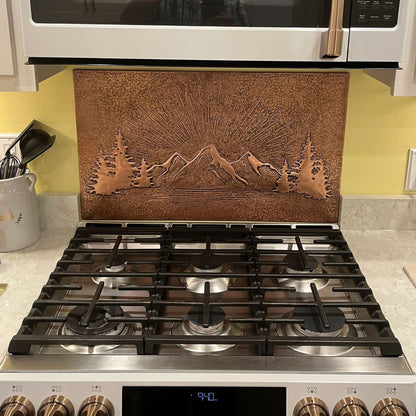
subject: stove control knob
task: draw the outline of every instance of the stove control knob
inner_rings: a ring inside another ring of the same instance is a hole
[[[404,403],[398,399],[394,398],[385,398],[377,403],[374,408],[373,412],[373,416],[409,416],[409,412]]]
[[[103,396],[98,395],[94,395],[87,398],[83,401],[78,412],[78,416],[114,416],[114,408],[112,404],[108,399]]]
[[[4,400],[0,407],[0,416],[35,416],[35,409],[32,403],[25,396],[18,395],[8,397]]]
[[[73,406],[70,400],[63,396],[59,395],[48,396],[45,400],[43,400],[39,408],[37,415],[40,416],[74,416],[75,411]]]
[[[297,403],[294,409],[293,416],[329,416],[329,412],[327,406],[323,401],[318,398],[314,397],[306,397]]]
[[[357,398],[353,397],[346,397],[339,401],[335,406],[333,412],[333,416],[370,416],[366,406],[364,402]]]

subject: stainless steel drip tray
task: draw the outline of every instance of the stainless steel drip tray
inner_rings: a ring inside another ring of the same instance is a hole
[[[299,227],[308,227],[318,229],[322,227],[335,230],[339,229],[338,224],[301,223],[278,223],[274,224],[266,223],[249,223],[213,222],[209,223],[194,221],[189,223],[175,222],[155,222],[149,221],[145,223],[137,221],[112,221],[113,225],[118,225],[124,228],[132,228],[135,226],[141,226],[148,227],[152,225],[156,226],[171,227],[185,227],[191,229],[200,226],[221,226],[229,230],[234,227],[243,226],[247,229],[252,229],[258,227],[267,226],[276,227],[274,235],[268,236],[260,236],[259,239],[264,241],[258,244],[259,249],[266,250],[292,250],[297,251],[296,243],[294,237],[283,236],[281,243],[269,242],[267,240],[274,240],[280,235],[279,231],[291,229],[295,230]],[[124,237],[119,247],[122,250],[142,249],[155,250],[162,248],[158,242],[139,242],[144,238],[155,240],[162,238],[163,234],[154,233],[150,234],[142,234],[138,233],[129,235]],[[314,236],[315,237],[302,236],[302,242],[305,250],[315,249],[324,250],[330,250],[335,248],[325,242],[325,238]],[[103,238],[104,241],[99,241],[89,242],[81,245],[81,247],[89,249],[112,249],[114,242],[108,240],[108,235],[104,234],[94,234],[97,239]],[[236,250],[244,248],[244,244],[226,243],[212,243],[210,247],[214,250]],[[200,243],[177,243],[172,246],[177,249],[204,249],[206,244]],[[84,221],[80,222],[79,227],[93,228],[102,225],[107,225],[109,221],[103,221],[95,220],[93,221]],[[322,244],[315,244],[318,239],[323,239]]]
[[[268,356],[246,357],[209,356],[139,356],[135,355],[93,356],[73,355],[63,356],[59,355],[35,356],[17,356],[7,355],[0,365],[0,372],[31,372],[46,371],[51,373],[62,372],[136,372],[146,371],[163,372],[178,371],[237,372],[264,372],[325,374],[410,375],[414,374],[405,357],[313,357],[272,357]]]

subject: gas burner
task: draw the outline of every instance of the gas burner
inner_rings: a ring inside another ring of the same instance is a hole
[[[189,277],[180,277],[179,280],[186,288],[190,292],[200,295],[204,294],[206,282],[210,283],[210,294],[219,294],[227,291],[230,286],[234,285],[237,279],[236,278],[222,277],[207,277],[203,275],[206,274],[226,273],[228,269],[226,265],[221,265],[213,269],[204,269],[191,265],[186,272],[189,273],[195,272],[195,276]]]
[[[179,280],[187,289],[189,291],[196,294],[203,294],[205,290],[204,288],[206,282],[210,282],[210,294],[218,294],[227,291],[229,286],[234,284],[237,280],[229,278],[206,276],[202,277],[197,275],[226,273],[226,272],[231,270],[224,261],[224,256],[221,256],[212,251],[211,238],[208,234],[206,238],[206,245],[205,249],[201,254],[193,255],[190,260],[190,265],[185,271],[188,273],[195,273],[197,276],[187,277],[180,277]]]
[[[286,267],[286,273],[311,273],[316,272],[319,264],[318,260],[314,257],[308,254],[304,254],[302,262],[302,257],[301,253],[293,252],[284,257],[284,261],[288,263]]]
[[[299,306],[294,308],[292,315],[294,319],[303,319],[304,323],[299,325],[302,331],[304,331],[306,335],[316,335],[316,333],[329,333],[333,336],[339,336],[345,324],[345,315],[338,307],[329,307],[325,308],[325,312],[328,322],[328,327],[324,326],[316,306]]]
[[[129,271],[133,270],[127,270],[127,260],[125,256],[118,253],[119,248],[123,238],[121,234],[117,236],[115,241],[109,257],[106,264],[101,265],[93,272],[97,273],[97,272],[105,274],[111,273],[116,275],[114,276],[96,276],[92,277],[93,281],[98,284],[102,282],[104,283],[104,286],[109,288],[114,289],[121,285],[130,285],[135,283],[135,279],[131,277],[121,276],[117,276],[116,273],[120,273]]]
[[[293,252],[284,257],[284,262],[288,264],[273,270],[274,273],[291,274],[302,274],[306,275],[313,273],[314,277],[309,279],[307,278],[278,278],[274,279],[275,283],[284,287],[294,287],[297,293],[311,293],[311,283],[315,283],[318,291],[328,285],[329,280],[324,278],[316,278],[315,274],[325,274],[325,270],[321,266],[316,258],[310,255]]]
[[[208,324],[204,327],[203,310],[203,306],[193,306],[190,310],[188,314],[189,327],[194,333],[204,335],[211,335],[221,333],[224,327],[225,313],[222,308],[214,305],[210,307],[209,312],[208,320]]]
[[[171,331],[171,335],[203,336],[205,335],[214,336],[242,336],[242,328],[238,325],[231,324],[226,317],[223,309],[217,306],[210,306],[209,310],[208,325],[204,325],[204,315],[202,306],[196,305],[189,310],[188,317],[182,323],[174,324]],[[211,353],[224,351],[234,346],[234,344],[179,344],[179,346],[186,350],[197,353]]]
[[[114,257],[114,258],[111,264],[105,265],[102,271],[107,272],[121,272],[125,270],[127,263],[125,256],[118,254]]]
[[[87,316],[89,311],[89,307],[80,305],[74,308],[68,313],[66,322],[62,326],[60,330],[60,335],[69,336],[80,336],[84,337],[102,335],[121,336],[130,335],[133,331],[132,326],[124,323],[112,322],[107,318],[116,317],[121,317],[126,316],[120,306],[104,307],[96,306],[88,320]],[[61,345],[68,351],[85,354],[89,354],[100,353],[114,349],[119,345],[96,345],[92,346],[84,345]]]
[[[301,337],[321,337],[323,340],[327,337],[357,337],[357,330],[351,325],[346,324],[344,314],[338,307],[326,307],[325,312],[328,322],[328,327],[324,326],[317,309],[316,306],[300,306],[294,308],[292,311],[284,315],[284,318],[291,319],[302,319],[305,321],[300,324],[297,323],[279,326],[276,333],[280,336]],[[339,346],[311,345],[289,345],[289,348],[307,355],[318,356],[335,356],[344,355],[350,351],[355,347]]]
[[[119,276],[96,276],[91,279],[98,284],[103,281],[105,287],[109,288],[114,289],[121,285],[128,285],[135,284],[135,279],[131,277]],[[117,254],[114,257],[111,264],[107,264],[99,266],[94,272],[105,273],[119,273],[127,271],[127,262],[125,256]]]
[[[221,270],[223,263],[223,258],[211,252],[208,248],[203,254],[192,257],[192,264],[194,268],[195,272],[205,272],[218,269]]]

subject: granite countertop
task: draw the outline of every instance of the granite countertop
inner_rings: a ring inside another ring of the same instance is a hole
[[[43,230],[40,240],[26,249],[7,253],[0,253],[0,283],[7,283],[8,287],[0,297],[0,361],[7,351],[9,341],[17,332],[23,319],[29,311],[33,302],[38,296],[42,287],[47,281],[49,275],[54,269],[69,241],[75,231],[75,227],[66,229],[51,229]]]
[[[367,231],[345,230],[343,232],[366,278],[392,327],[394,333],[401,343],[405,354],[411,365],[416,371],[416,344],[414,340],[416,329],[416,289],[403,271],[403,265],[416,264],[416,231]],[[29,248],[11,253],[0,253],[0,283],[7,283],[8,287],[0,298],[0,359],[5,354],[11,337],[16,334],[23,318],[27,315],[32,303],[37,297],[42,287],[46,282],[49,275],[56,265],[74,232],[75,228],[49,229],[42,232],[41,239]]]

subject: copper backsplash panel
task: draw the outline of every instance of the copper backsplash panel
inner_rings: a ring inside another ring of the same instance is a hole
[[[75,70],[74,77],[81,185],[81,210],[83,219],[188,220],[338,222],[339,192],[349,79],[347,73],[275,73]]]

